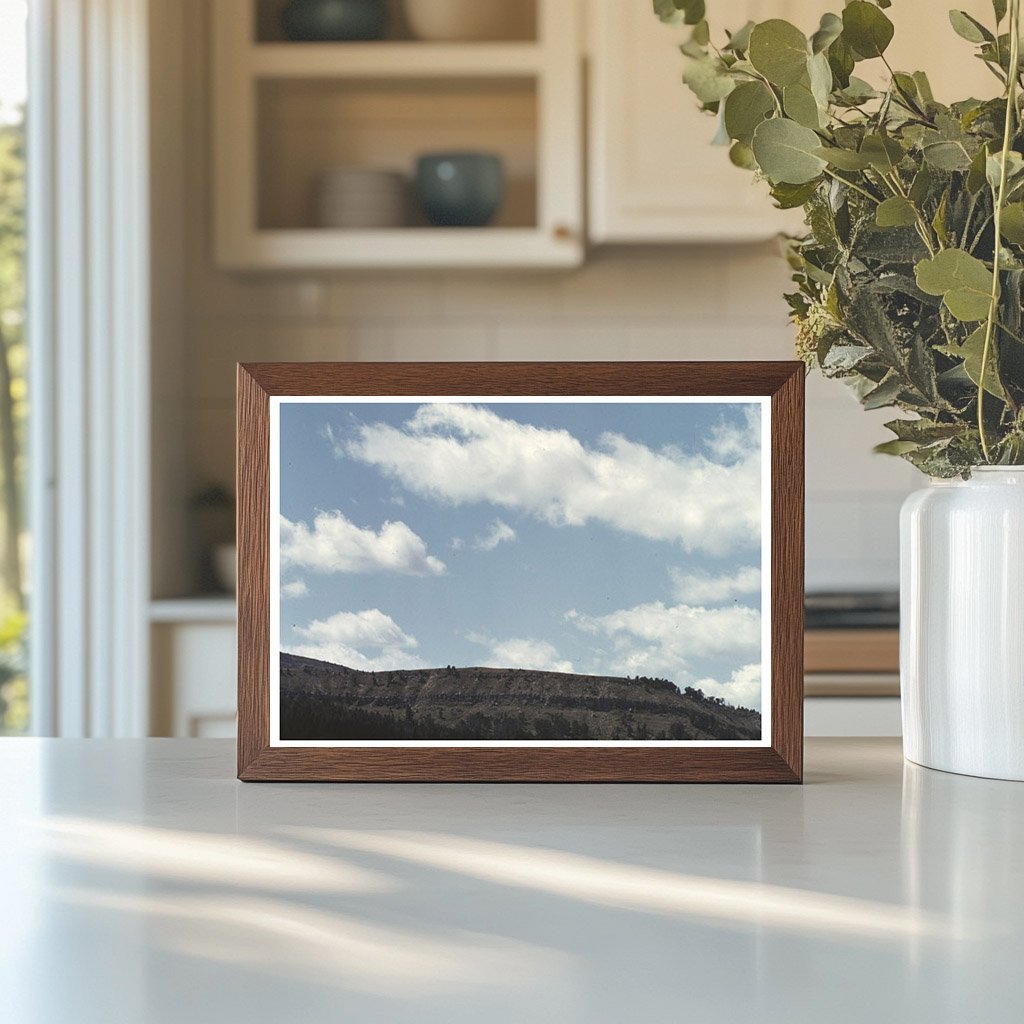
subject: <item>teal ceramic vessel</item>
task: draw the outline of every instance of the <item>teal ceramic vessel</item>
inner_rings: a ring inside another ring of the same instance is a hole
[[[416,185],[419,200],[430,223],[436,226],[469,227],[485,226],[495,217],[504,196],[504,172],[501,158],[493,154],[477,152],[448,152],[423,155],[417,162]]]
[[[281,23],[285,38],[294,41],[366,41],[382,39],[386,31],[388,19],[387,0],[291,0],[281,12]]]

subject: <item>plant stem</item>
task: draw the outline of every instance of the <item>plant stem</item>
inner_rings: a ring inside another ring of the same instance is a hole
[[[917,232],[928,250],[930,255],[934,258],[936,251],[932,243],[931,229],[917,205],[911,201],[898,176],[898,172],[894,169],[890,175],[882,175],[883,179],[890,184],[898,196],[906,200],[912,208],[917,222]],[[943,249],[940,238],[936,237],[935,242]]]
[[[998,328],[1003,331],[1015,340],[1024,345],[1024,337],[1010,329],[1007,325],[1000,320],[997,323]]]
[[[1016,94],[1018,82],[1020,38],[1019,33],[1020,0],[1010,0],[1009,16],[1010,54],[1010,72],[1008,76],[1005,119],[998,190],[995,198],[994,221],[994,249],[992,282],[989,311],[985,329],[985,337],[979,374],[978,397],[978,420],[980,441],[986,462],[991,463],[991,453],[984,420],[984,403],[986,376],[991,355],[993,336],[998,314],[1001,262],[1001,228],[1003,207],[1005,203],[1008,161],[1016,115]]]
[[[826,167],[824,173],[836,181],[850,188],[864,196],[877,206],[880,200],[865,189],[853,182],[839,176]]]

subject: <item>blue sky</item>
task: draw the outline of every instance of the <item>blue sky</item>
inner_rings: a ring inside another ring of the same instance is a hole
[[[284,402],[280,405],[281,649],[357,668],[492,665],[604,674],[662,676],[751,707],[760,706],[760,406],[743,403],[337,403]]]

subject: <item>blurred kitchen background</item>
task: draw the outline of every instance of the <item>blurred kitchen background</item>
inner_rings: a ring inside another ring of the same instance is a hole
[[[387,0],[385,18],[375,0],[115,0],[145,14],[148,100],[144,112],[148,231],[147,393],[141,398],[151,437],[127,486],[150,511],[144,540],[152,558],[135,574],[149,598],[138,639],[151,667],[148,685],[129,718],[158,735],[230,736],[234,717],[234,604],[231,596],[235,362],[264,360],[652,360],[793,358],[793,333],[782,296],[789,278],[774,235],[801,230],[799,217],[774,211],[761,188],[710,143],[716,124],[698,113],[680,79],[683,30],[661,26],[643,0]],[[895,594],[898,581],[898,509],[919,480],[907,463],[872,454],[888,413],[866,414],[841,385],[808,378],[807,445],[808,731],[812,734],[893,734],[899,731]],[[993,90],[938,8],[926,0],[898,0],[888,13],[897,24],[894,64],[900,65],[899,41],[932,53],[931,78],[939,99]],[[713,30],[780,15],[813,32],[825,0],[707,0]],[[64,732],[132,731],[132,726],[104,726],[75,706]],[[445,189],[468,178],[475,192],[467,210]],[[498,156],[494,159],[444,160],[452,152]],[[322,41],[341,30],[349,41]]]

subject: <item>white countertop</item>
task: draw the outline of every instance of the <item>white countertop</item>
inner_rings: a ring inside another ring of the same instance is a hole
[[[1017,1022],[1024,1011],[1024,785],[945,775],[902,763],[898,740],[810,740],[805,787],[646,786],[246,785],[235,783],[230,741],[0,741],[0,1016],[6,1024],[144,1024],[230,1022],[402,1024],[633,1024],[675,1021],[841,1024],[845,1022]]]

